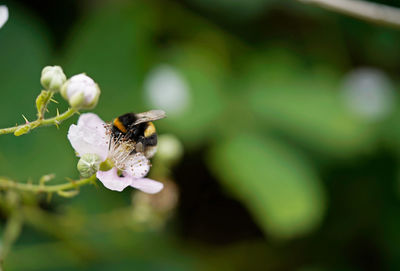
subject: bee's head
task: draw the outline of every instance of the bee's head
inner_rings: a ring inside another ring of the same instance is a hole
[[[122,115],[114,119],[113,124],[113,126],[117,128],[120,131],[124,133],[126,133],[131,125],[137,120],[136,115],[132,113],[128,113],[123,115]]]

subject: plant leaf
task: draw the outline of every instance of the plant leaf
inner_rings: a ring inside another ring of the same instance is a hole
[[[325,197],[324,190],[312,166],[300,154],[272,138],[265,139],[255,135],[238,135],[216,147],[212,153],[211,160],[211,166],[224,185],[230,189],[236,197],[244,203],[265,232],[279,238],[289,238],[305,234],[316,228],[321,221],[325,208]]]

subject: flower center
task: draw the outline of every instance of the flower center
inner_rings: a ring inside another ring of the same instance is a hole
[[[115,166],[112,160],[111,160],[107,158],[107,159],[100,164],[100,170],[103,171],[107,171],[114,167]]]
[[[126,163],[128,160],[130,156],[135,149],[135,145],[132,141],[122,140],[111,140],[110,145],[111,143],[107,161],[108,160],[110,160],[116,168],[122,171],[126,168]]]

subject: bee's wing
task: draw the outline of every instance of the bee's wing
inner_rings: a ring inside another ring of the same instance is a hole
[[[133,125],[136,125],[145,122],[152,121],[164,118],[166,117],[166,113],[162,110],[151,110],[146,112],[135,114],[135,115],[137,118]]]

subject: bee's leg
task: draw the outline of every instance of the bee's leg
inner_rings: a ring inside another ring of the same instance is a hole
[[[144,147],[145,147],[142,142],[138,142],[135,147],[136,152],[144,152]]]

